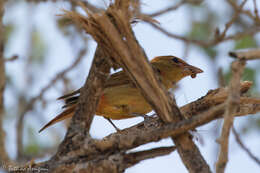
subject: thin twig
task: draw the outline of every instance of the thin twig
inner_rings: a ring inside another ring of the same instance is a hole
[[[187,0],[182,0],[176,4],[174,4],[174,5],[159,11],[151,14],[147,14],[148,16],[153,17],[157,17],[166,13],[171,12],[178,9],[180,7],[184,4],[187,3]]]
[[[149,24],[153,27],[169,37],[175,39],[180,40],[187,43],[191,43],[202,47],[209,47],[214,46],[225,41],[232,40],[236,40],[249,35],[254,35],[260,31],[260,27],[254,25],[250,27],[246,31],[240,32],[235,33],[222,38],[218,37],[210,40],[203,40],[191,39],[191,38],[175,34],[168,31],[157,24],[146,22]]]
[[[253,0],[254,5],[254,9],[255,17],[256,21],[259,21],[259,17],[257,5],[256,0]]]
[[[225,37],[228,30],[237,19],[239,17],[240,13],[240,12],[244,6],[247,1],[248,0],[244,0],[238,8],[236,8],[235,12],[231,19],[228,23],[226,23],[224,30],[217,38],[218,39],[224,40],[222,39]]]
[[[226,34],[229,29],[232,25],[237,19],[241,11],[243,11],[243,7],[247,1],[248,0],[244,0],[239,6],[237,5],[232,2],[235,12],[230,21],[226,23],[225,27],[222,33],[215,35],[215,38],[214,38],[210,40],[201,40],[191,39],[191,38],[175,34],[168,31],[157,24],[147,21],[146,22],[159,31],[171,38],[177,39],[183,41],[187,43],[191,43],[202,47],[209,47],[214,46],[225,41],[232,40],[236,40],[249,35],[254,35],[260,31],[260,27],[254,24],[244,31],[243,32],[239,32],[227,36]]]
[[[134,165],[135,165],[141,161],[148,159],[155,158],[155,157],[167,155],[176,150],[176,147],[174,146],[170,146],[172,147],[161,147],[147,150],[135,152],[129,153],[124,156],[125,162],[128,163],[124,165],[128,166],[126,168],[130,167]]]
[[[14,61],[18,59],[18,55],[15,55],[9,58],[7,58],[6,57],[5,62],[10,62]]]
[[[219,173],[224,173],[225,168],[228,161],[228,148],[229,140],[230,128],[232,127],[235,113],[239,107],[240,97],[240,91],[239,93],[240,87],[240,81],[243,71],[245,64],[245,60],[239,60],[233,62],[231,67],[232,71],[232,78],[230,82],[229,89],[229,94],[227,102],[227,107],[224,116],[224,121],[222,129],[221,136],[218,141],[220,144],[220,152],[218,160],[216,164],[216,172]]]
[[[259,23],[259,22],[258,19],[257,21],[255,17],[250,10],[247,10],[241,9],[241,14],[244,14],[257,23]],[[238,1],[228,0],[227,1],[227,3],[236,11],[239,7],[239,6],[236,2]]]
[[[232,130],[232,131],[234,135],[237,142],[242,149],[247,153],[250,158],[252,158],[260,167],[260,159],[255,156],[243,143],[239,136],[239,135],[236,131],[233,125]]]

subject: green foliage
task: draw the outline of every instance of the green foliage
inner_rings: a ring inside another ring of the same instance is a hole
[[[206,47],[208,48],[203,48],[204,52],[212,59],[214,60],[217,55],[218,52],[217,51],[214,47]]]
[[[257,47],[257,43],[255,39],[253,38],[255,37],[250,36],[246,36],[241,39],[236,41],[235,46],[234,50],[235,49],[240,49],[251,48],[255,48]]]
[[[215,30],[215,23],[217,20],[216,14],[212,11],[208,10],[202,12],[204,13],[202,14],[206,17],[205,18],[200,20],[201,21],[194,21],[192,22],[192,26],[190,30],[187,34],[187,36],[191,39],[204,41],[208,41],[213,35],[213,30]],[[208,55],[208,57],[214,60],[218,53],[215,47],[198,47]],[[196,10],[201,12],[201,8],[207,8],[203,5],[198,8],[196,6]]]
[[[208,40],[209,36],[210,38],[211,30],[210,26],[207,22],[203,21],[204,22],[195,22],[192,24],[192,28],[190,33],[188,34],[191,39],[202,40]],[[200,47],[211,59],[215,59],[216,55],[217,57],[217,52],[215,48],[213,47]]]
[[[189,34],[188,34],[191,39],[202,40],[207,40],[210,33],[210,29],[208,24],[204,21],[200,22],[193,22],[192,24],[192,28]]]

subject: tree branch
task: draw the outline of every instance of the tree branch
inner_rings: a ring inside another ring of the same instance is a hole
[[[74,116],[73,117],[66,135],[65,138],[58,148],[58,152],[46,163],[44,167],[46,167],[51,170],[56,169],[59,165],[51,163],[59,163],[70,158],[75,158],[75,157],[85,153],[85,148],[84,146],[88,147],[86,143],[90,143],[94,140],[90,138],[89,133],[90,126],[94,116],[98,102],[104,87],[105,82],[109,75],[111,63],[109,61],[109,57],[105,55],[100,47],[98,47],[95,54],[89,74],[85,83],[83,87],[80,91],[80,96],[78,105]],[[77,148],[82,150],[79,152],[74,152]],[[84,153],[79,153],[82,151]]]
[[[245,65],[245,60],[239,59],[241,60],[238,60],[233,62],[231,67],[232,73],[232,78],[230,82],[229,89],[229,95],[227,101],[227,107],[224,116],[224,121],[222,129],[221,137],[218,141],[220,144],[220,152],[218,160],[216,166],[216,172],[219,173],[224,173],[225,168],[228,161],[228,150],[229,138],[230,130],[233,125],[234,117],[235,114],[239,108],[240,96],[240,81]]]
[[[160,156],[167,155],[174,151],[175,151],[176,147],[174,146],[172,147],[162,147],[146,150],[137,152],[133,152],[125,155],[124,157],[125,163],[126,168],[123,169],[125,169],[134,165],[135,165],[141,161],[148,159],[154,158]]]
[[[5,164],[6,165],[10,166],[15,164],[14,163],[13,160],[12,162],[8,155],[5,148],[5,133],[3,127],[4,109],[4,92],[6,79],[5,72],[5,68],[4,49],[4,31],[3,18],[4,12],[5,0],[1,0],[0,3],[0,168],[3,168]]]
[[[48,161],[37,165],[37,167],[48,167],[45,165],[55,165],[57,164],[62,165],[66,163],[71,165],[71,169],[79,163],[83,162],[88,164],[86,170],[92,168],[92,171],[99,170],[93,168],[95,162],[95,166],[99,165],[101,169],[109,168],[102,164],[111,157],[119,162],[113,162],[113,166],[122,168],[127,167],[128,163],[122,159],[126,151],[150,142],[155,142],[168,137],[172,136],[176,137],[185,132],[212,121],[218,118],[222,118],[226,109],[225,102],[227,98],[228,89],[220,88],[210,92],[205,96],[197,100],[182,107],[181,111],[185,117],[190,117],[177,123],[163,124],[158,117],[149,119],[146,124],[140,123],[132,127],[125,129],[120,132],[112,134],[100,140],[94,140],[86,139],[80,148],[76,148],[74,152],[79,154],[79,156],[75,155],[72,157],[68,157],[64,160],[58,160]],[[253,99],[241,97],[240,100],[239,110],[234,114],[237,116],[241,116],[255,113],[260,111],[260,99]],[[242,94],[249,89],[247,82],[241,84],[241,88],[240,93]],[[193,116],[189,116],[191,112],[193,112]],[[198,105],[198,107],[194,107],[194,105]]]
[[[247,60],[251,60],[260,59],[260,48],[255,48],[257,49],[250,49],[235,51],[229,52],[229,55],[232,57],[236,58],[241,59],[243,58]]]

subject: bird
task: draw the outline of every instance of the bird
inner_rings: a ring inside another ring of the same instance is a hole
[[[139,115],[145,115],[153,110],[152,108],[142,95],[138,88],[134,84],[127,74],[123,70],[118,72],[111,74],[108,80],[106,81],[104,89],[97,106],[96,113],[97,116],[102,116],[105,118],[118,130],[111,120],[117,120],[131,118],[135,117]],[[163,85],[167,90],[171,88],[179,81],[185,77],[188,76],[195,78],[198,73],[202,73],[204,71],[199,68],[191,65],[176,56],[169,55],[167,56],[158,56],[154,58],[150,61],[151,65],[154,70],[159,76],[159,78]],[[71,118],[74,114],[78,103],[81,89],[78,90],[60,97],[59,96],[58,100],[64,100],[66,104],[62,107],[64,111],[58,115],[39,130],[40,132],[52,125],[65,119]]]

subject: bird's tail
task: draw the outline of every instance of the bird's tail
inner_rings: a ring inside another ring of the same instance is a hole
[[[65,119],[70,118],[74,115],[74,112],[76,108],[76,105],[72,105],[74,106],[69,107],[61,113],[58,115],[53,119],[49,122],[43,127],[39,130],[39,133],[48,127],[52,125]]]
[[[48,127],[56,123],[68,118],[71,118],[74,114],[78,100],[80,92],[80,89],[77,90],[73,92],[58,98],[58,100],[63,100],[65,101],[65,105],[61,108],[65,108],[65,110],[61,113],[58,115],[44,126],[44,127],[39,130],[39,133]]]

